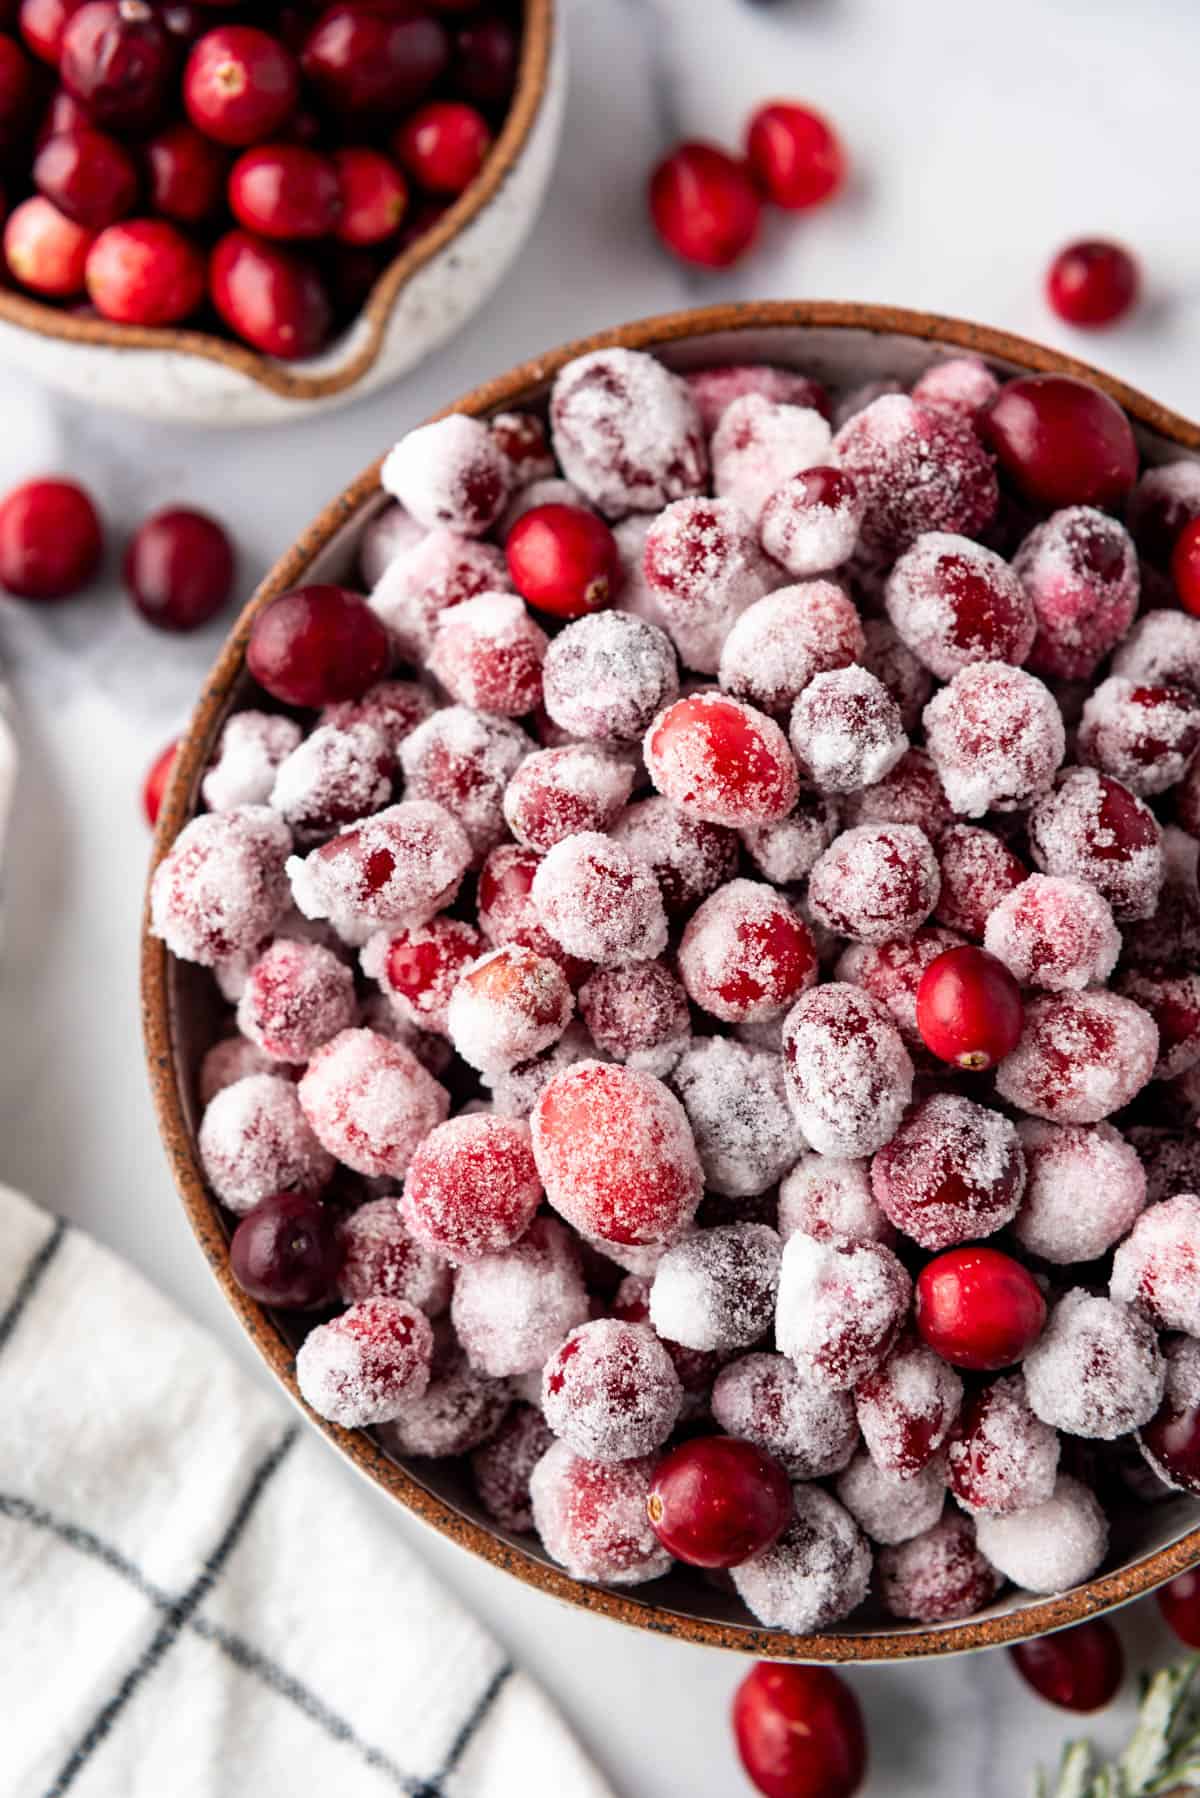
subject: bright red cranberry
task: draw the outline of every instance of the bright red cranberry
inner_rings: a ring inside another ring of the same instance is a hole
[[[145,818],[152,829],[156,826],[165,792],[173,769],[179,746],[179,740],[175,739],[166,745],[155,758],[147,772],[142,786],[142,804]]]
[[[63,84],[84,105],[97,125],[135,131],[153,125],[164,109],[176,68],[176,44],[146,0],[89,0],[70,18],[63,35],[59,67]]]
[[[777,101],[759,108],[750,121],[746,142],[747,157],[754,176],[767,199],[788,210],[806,210],[826,202],[843,184],[846,172],[844,151],[834,131],[821,115],[802,105]]]
[[[1046,293],[1051,307],[1065,321],[1080,327],[1097,328],[1112,324],[1130,311],[1138,298],[1139,272],[1135,259],[1120,245],[1105,240],[1080,240],[1065,247],[1053,259],[1046,278]]]
[[[228,536],[216,521],[200,511],[175,508],[158,512],[143,523],[129,545],[124,562],[124,581],[136,607],[149,622],[167,631],[184,632],[199,628],[223,608],[229,598],[234,574],[234,555]]]
[[[866,1735],[859,1703],[842,1677],[828,1668],[758,1662],[737,1690],[733,1705],[733,1726],[739,1754],[747,1775],[764,1798],[849,1798],[861,1788],[867,1761]]]
[[[322,13],[306,40],[300,60],[306,79],[324,103],[347,117],[388,119],[413,107],[445,72],[450,56],[449,37],[440,22],[424,14],[372,5],[369,0],[334,6]]]
[[[0,149],[10,151],[18,145],[32,124],[39,86],[33,66],[15,39],[7,35],[0,35]]]
[[[997,1250],[983,1246],[955,1247],[934,1258],[921,1271],[916,1282],[916,1327],[924,1342],[950,1364],[976,1371],[994,1371],[1017,1363],[1040,1334],[1046,1315],[1046,1303],[1032,1274],[1019,1262]]]
[[[1027,500],[1049,509],[1085,504],[1103,508],[1120,502],[1135,482],[1138,466],[1137,449],[1128,419],[1114,400],[1090,384],[1065,375],[1025,375],[1007,383],[980,419],[978,427],[1004,473]]]
[[[247,650],[247,664],[252,675],[272,696],[286,704],[313,708],[359,697],[387,673],[392,655],[386,628],[358,595],[335,585],[316,585],[292,590],[274,600],[255,616]]]
[[[506,558],[516,590],[533,606],[556,617],[572,620],[603,609],[612,602],[620,577],[620,555],[612,532],[604,521],[586,508],[552,503],[529,510],[515,523],[506,540]]]
[[[1191,1570],[1182,1574],[1158,1589],[1155,1596],[1161,1613],[1171,1630],[1188,1647],[1200,1650],[1200,1571]]]
[[[98,231],[129,214],[137,200],[139,184],[137,167],[127,150],[114,138],[97,130],[86,129],[50,137],[41,147],[33,163],[32,174],[35,186],[66,216],[82,227]]]
[[[1195,518],[1185,525],[1177,538],[1171,558],[1171,574],[1179,601],[1185,610],[1195,616],[1200,616],[1200,518]]]
[[[654,169],[649,182],[649,205],[652,224],[665,247],[683,261],[714,269],[731,267],[751,248],[758,234],[761,210],[760,199],[745,165],[714,145],[693,140],[679,145]]]
[[[491,132],[482,114],[464,102],[434,101],[418,109],[395,133],[391,142],[397,157],[411,178],[427,192],[450,196],[459,195],[476,178],[492,146]]]
[[[519,49],[517,35],[510,23],[496,15],[482,15],[464,23],[455,36],[453,72],[453,85],[461,96],[476,106],[499,108],[509,99],[515,84]]]
[[[667,1453],[659,1463],[651,1487],[647,1510],[655,1534],[672,1555],[690,1565],[712,1568],[735,1567],[772,1544],[785,1529],[794,1509],[789,1475],[775,1458],[747,1441],[729,1436],[710,1436],[684,1442]]]
[[[332,310],[326,289],[311,262],[240,230],[224,235],[213,251],[210,267],[210,291],[215,307],[232,330],[262,352],[285,360],[313,356],[326,342],[332,323]]]
[[[221,203],[225,192],[227,157],[216,144],[188,123],[181,121],[165,128],[145,145],[145,156],[149,178],[149,195],[153,210],[181,222],[195,223],[211,217]]]
[[[279,129],[296,107],[300,85],[295,61],[278,39],[254,27],[234,24],[216,27],[196,42],[188,58],[183,79],[183,99],[189,118],[203,133],[225,145],[244,146],[265,140]]]
[[[21,0],[18,18],[20,32],[29,48],[41,59],[54,67],[58,66],[66,24],[85,0]]]
[[[287,240],[321,238],[333,232],[341,213],[341,197],[338,173],[330,157],[297,144],[275,144],[252,147],[240,156],[230,172],[228,190],[230,208],[241,225],[266,237]]]
[[[98,567],[103,549],[102,527],[92,500],[81,487],[70,481],[49,478],[32,480],[12,490],[0,503],[0,584],[10,593],[29,599],[54,600],[71,597],[85,587]]]
[[[1124,1674],[1124,1655],[1120,1639],[1110,1623],[1101,1618],[1088,1620],[1076,1627],[1012,1646],[1008,1652],[1019,1674],[1036,1693],[1050,1703],[1075,1712],[1092,1712],[1107,1706],[1120,1688]]]
[[[198,309],[205,296],[206,280],[204,258],[193,242],[166,220],[136,219],[111,225],[98,236],[87,257],[86,276],[88,295],[102,316],[119,322],[148,326],[165,326],[182,321]]]
[[[993,1066],[1014,1050],[1022,1033],[1024,1010],[1020,988],[1010,971],[999,958],[973,945],[961,945],[938,956],[925,971],[917,990],[917,1027],[926,1046],[941,1059],[967,1071],[978,1072]]]
[[[73,298],[84,290],[88,257],[96,235],[70,220],[45,198],[38,194],[17,205],[4,226],[4,254],[12,274],[25,287],[52,298]]]
[[[333,151],[341,199],[341,215],[336,234],[341,242],[356,246],[369,246],[385,241],[398,230],[408,206],[408,188],[403,174],[387,156],[371,148],[354,147]]]
[[[239,1223],[230,1242],[230,1269],[241,1288],[260,1303],[285,1308],[307,1309],[335,1298],[341,1259],[334,1216],[318,1199],[290,1191],[263,1198]]]

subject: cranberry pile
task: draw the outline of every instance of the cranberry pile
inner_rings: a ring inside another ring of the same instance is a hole
[[[3,186],[5,268],[13,283],[36,297],[132,326],[193,325],[234,335],[268,356],[309,358],[357,313],[386,262],[429,227],[479,173],[510,100],[519,59],[519,7],[506,0],[423,0],[343,0],[275,5],[236,0],[5,0],[0,15],[0,176]]]
[[[372,1428],[396,1455],[468,1457],[481,1504],[504,1530],[531,1531],[575,1578],[632,1586],[683,1562],[728,1577],[755,1619],[800,1633],[827,1629],[874,1593],[891,1616],[936,1624],[986,1608],[1007,1581],[1046,1594],[1086,1581],[1106,1558],[1111,1510],[1200,1484],[1200,621],[1177,606],[1166,575],[1178,535],[1200,512],[1196,463],[1140,470],[1130,422],[1103,392],[1061,375],[1000,379],[973,357],[938,361],[914,385],[834,394],[798,371],[756,364],[673,373],[648,354],[603,348],[560,370],[546,415],[450,416],[405,436],[382,465],[389,502],[365,531],[359,592],[330,584],[289,591],[257,614],[247,654],[262,702],[229,718],[202,784],[203,806],[156,870],[153,927],[176,955],[209,967],[231,1013],[199,1072],[199,1149],[212,1192],[233,1217],[232,1269],[267,1304],[313,1311],[295,1364],[303,1397],[326,1420]]]

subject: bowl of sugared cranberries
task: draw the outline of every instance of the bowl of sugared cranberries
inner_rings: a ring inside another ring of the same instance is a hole
[[[226,424],[270,422],[358,397],[413,368],[481,306],[519,251],[544,197],[561,127],[566,66],[553,0],[307,0],[283,7],[233,0],[227,8],[138,0],[12,0],[0,31],[1,219],[0,356],[88,400],[148,415]]]
[[[532,1586],[627,1623],[777,1660],[883,1660],[1025,1641],[1124,1602],[1200,1562],[1200,625],[1172,584],[1177,539],[1200,517],[1200,429],[1053,351],[954,321],[855,305],[716,307],[629,326],[540,356],[410,431],[334,502],[255,593],[230,637],[164,779],[143,938],[147,1048],[162,1134],[188,1218],[234,1311],[291,1397],[350,1463],[404,1508]]]

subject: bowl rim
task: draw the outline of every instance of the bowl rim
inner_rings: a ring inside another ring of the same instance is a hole
[[[378,276],[367,299],[341,336],[367,324],[365,336],[351,358],[322,373],[304,373],[305,363],[291,364],[266,355],[241,342],[194,328],[141,326],[65,313],[27,293],[0,288],[0,322],[80,348],[167,352],[218,364],[287,401],[312,401],[342,394],[366,375],[378,360],[395,303],[410,280],[467,230],[499,192],[524,151],[546,96],[557,29],[556,0],[522,0],[521,46],[515,86],[505,119],[479,175],[446,209],[430,228],[399,253]]]
[[[1139,1597],[1200,1561],[1200,1526],[1168,1545],[1069,1591],[1042,1598],[1004,1615],[859,1635],[830,1632],[802,1634],[687,1615],[626,1590],[586,1584],[545,1563],[499,1532],[467,1518],[385,1456],[366,1431],[347,1431],[316,1416],[304,1404],[295,1381],[294,1353],[265,1310],[238,1288],[229,1270],[227,1244],[194,1149],[175,1072],[176,1048],[165,945],[149,932],[149,878],[195,810],[195,796],[244,657],[252,620],[273,598],[300,582],[313,559],[378,494],[381,457],[364,470],[309,526],[253,593],[223,646],[182,738],[154,837],[142,925],[141,996],[145,1049],[160,1133],[188,1221],[233,1312],[291,1399],[363,1476],[450,1540],[544,1593],[622,1623],[686,1641],[776,1660],[842,1663],[928,1659],[1025,1640],[1066,1627]],[[700,336],[795,326],[908,336],[1017,365],[1028,372],[1069,374],[1091,381],[1120,403],[1135,420],[1187,450],[1200,451],[1200,427],[1116,378],[1066,354],[1004,331],[937,314],[861,303],[776,301],[720,304],[649,317],[565,344],[473,389],[432,416],[458,411],[481,415],[518,406],[572,358],[599,348],[657,349]]]

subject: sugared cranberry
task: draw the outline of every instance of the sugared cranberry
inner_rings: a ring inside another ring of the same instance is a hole
[[[746,147],[750,167],[762,191],[772,203],[792,211],[808,210],[830,199],[844,183],[846,171],[844,151],[834,131],[822,116],[806,106],[788,102],[773,102],[756,110],[747,130]]]
[[[341,216],[335,232],[340,241],[349,245],[368,246],[383,242],[398,230],[408,206],[408,188],[402,173],[388,157],[370,148],[356,147],[332,152],[341,194]]]
[[[28,46],[41,59],[57,69],[61,53],[63,36],[69,19],[80,9],[85,0],[21,0],[18,18],[21,35]]]
[[[1007,383],[980,421],[980,430],[1005,474],[1029,502],[1048,508],[1082,505],[1102,507],[1119,504],[1137,477],[1138,456],[1131,426],[1120,405],[1091,384],[1065,375],[1025,375]]]
[[[183,120],[167,126],[145,145],[145,159],[149,177],[149,196],[154,211],[185,223],[196,223],[208,218],[215,212],[224,194],[227,158],[223,151],[208,137]]]
[[[420,1144],[408,1169],[401,1207],[406,1224],[418,1241],[457,1264],[476,1260],[512,1246],[527,1232],[543,1194],[531,1151],[529,1126],[522,1120],[480,1114],[459,1116],[438,1126]]]
[[[311,1331],[296,1354],[296,1376],[301,1395],[318,1415],[349,1429],[387,1422],[401,1415],[412,1401],[421,1397],[429,1383],[433,1349],[433,1330],[424,1314],[404,1299],[374,1297],[356,1303],[331,1321]]]
[[[922,1269],[916,1283],[916,1327],[924,1342],[950,1364],[977,1371],[996,1370],[1020,1360],[1039,1335],[1046,1317],[1046,1304],[1034,1278],[1024,1266],[996,1249],[981,1247],[955,1247],[934,1258]]]
[[[1193,519],[1183,527],[1177,538],[1171,558],[1171,574],[1180,603],[1186,611],[1200,617],[1200,519]]]
[[[315,707],[359,697],[388,671],[391,655],[386,629],[358,595],[337,586],[319,585],[295,589],[273,601],[255,617],[247,650],[247,665],[254,678],[275,698],[286,704]]]
[[[1001,557],[971,539],[943,533],[924,533],[897,563],[887,581],[886,599],[889,616],[899,635],[916,656],[940,678],[948,681],[963,667],[982,660],[1023,664],[1033,645],[1037,624],[1032,604],[1016,572]]]
[[[280,128],[295,109],[299,92],[298,72],[294,61],[280,40],[253,26],[233,24],[219,26],[202,37],[191,50],[183,76],[183,99],[189,117],[197,128],[221,144],[240,147],[264,141]]]
[[[8,267],[23,286],[51,298],[70,299],[84,291],[88,258],[95,235],[69,219],[45,198],[39,194],[23,201],[10,214],[4,228],[3,247]]]
[[[1157,1590],[1156,1598],[1161,1614],[1178,1639],[1190,1648],[1200,1648],[1200,1571],[1187,1571]]]
[[[338,173],[330,157],[296,144],[277,144],[254,147],[239,157],[229,175],[229,204],[236,218],[246,229],[270,238],[289,239],[321,238],[332,232],[340,217],[341,197]]]
[[[679,145],[654,169],[649,182],[649,211],[656,232],[667,249],[684,261],[713,269],[729,268],[751,247],[758,233],[761,210],[759,197],[745,165],[715,145],[693,140]]]
[[[781,728],[762,712],[724,695],[708,691],[681,699],[664,711],[650,728],[645,741],[646,763],[655,787],[691,819],[737,827],[766,822],[786,816],[797,798],[799,780],[795,762]]]
[[[98,236],[87,257],[86,279],[89,296],[102,316],[123,323],[157,327],[177,323],[194,313],[205,297],[206,277],[203,255],[190,239],[165,220],[137,219],[110,225]]]
[[[365,116],[384,119],[410,109],[444,72],[449,58],[449,39],[443,26],[429,15],[400,7],[374,5],[364,0],[360,3],[336,4],[320,15],[303,46],[301,63],[305,76],[321,100],[336,111],[357,120]]]
[[[784,1021],[783,1048],[789,1098],[806,1139],[823,1155],[870,1155],[891,1139],[911,1096],[913,1067],[898,1029],[885,1009],[857,987],[841,982],[825,982],[802,995]]]
[[[507,100],[515,84],[518,56],[518,40],[511,24],[499,16],[482,14],[466,21],[456,34],[453,70],[453,81],[458,92],[475,106],[498,107]]]
[[[465,921],[437,916],[426,925],[401,932],[388,938],[383,949],[379,977],[413,1025],[444,1033],[447,1027],[446,1009],[457,981],[467,966],[484,952],[485,944],[481,934]]]
[[[1015,1216],[1025,1181],[1024,1158],[1014,1124],[1000,1113],[951,1092],[935,1092],[914,1105],[890,1142],[876,1153],[871,1168],[872,1190],[877,1203],[896,1228],[926,1249],[935,1250],[995,1233]]]
[[[94,505],[84,490],[72,481],[37,478],[14,489],[0,503],[0,583],[9,593],[35,600],[56,600],[73,596],[89,582],[99,564],[103,548],[102,529]]]
[[[334,1216],[318,1199],[297,1192],[284,1192],[264,1198],[239,1221],[230,1244],[230,1268],[241,1289],[261,1303],[284,1308],[307,1308],[327,1303],[336,1293],[340,1258]]]
[[[210,268],[211,298],[227,325],[255,348],[268,355],[290,360],[312,356],[323,346],[332,324],[329,298],[316,270],[304,259],[242,231],[231,231],[219,241],[213,252]]]
[[[153,124],[163,110],[176,67],[176,44],[147,0],[90,0],[70,17],[63,34],[59,64],[62,81],[99,126],[139,131]]]
[[[1056,255],[1050,266],[1046,281],[1046,294],[1052,309],[1065,321],[1080,327],[1095,328],[1111,325],[1131,310],[1138,297],[1139,273],[1136,261],[1122,246],[1105,240],[1080,240],[1067,246]]]
[[[1105,896],[1119,924],[1153,917],[1164,877],[1162,830],[1150,808],[1117,780],[1089,768],[1068,768],[1061,773],[1053,790],[1038,798],[1028,820],[1029,843],[1037,866],[1051,875],[1082,881]]]
[[[854,481],[864,505],[860,542],[871,556],[892,560],[925,532],[947,532],[974,538],[991,522],[999,502],[995,468],[971,423],[961,414],[920,405],[908,396],[888,391],[854,413],[841,426],[834,439],[832,458]]]
[[[672,1555],[690,1565],[719,1569],[736,1565],[770,1545],[784,1530],[792,1513],[791,1485],[781,1463],[750,1442],[727,1436],[707,1436],[678,1445],[660,1460],[651,1487],[647,1513],[657,1536]]]
[[[486,120],[476,108],[460,101],[433,101],[415,111],[394,134],[391,144],[399,161],[412,180],[426,192],[457,197],[477,177],[490,150],[492,139]]]
[[[50,137],[39,150],[32,168],[33,179],[40,192],[65,215],[86,229],[99,230],[119,219],[132,210],[138,194],[138,171],[128,151],[115,139],[99,131],[86,129]]]
[[[568,836],[552,846],[540,863],[530,891],[542,925],[569,954],[598,963],[622,963],[655,957],[665,949],[668,932],[660,891],[651,871],[603,832],[587,831]]]
[[[795,577],[809,577],[836,568],[849,558],[856,544],[865,507],[851,477],[835,467],[818,465],[793,475],[770,496],[760,515],[759,528],[763,548]]]
[[[809,929],[778,892],[762,883],[739,879],[720,888],[696,910],[685,929],[678,954],[680,976],[691,1000],[709,1013],[730,1023],[778,1015],[817,978],[817,955]]]
[[[943,1446],[962,1406],[963,1384],[946,1363],[906,1331],[893,1353],[879,1370],[860,1382],[855,1392],[856,1415],[872,1462],[883,1471],[907,1482],[929,1466]]]
[[[1024,1014],[1020,988],[1007,967],[996,956],[970,944],[948,950],[926,969],[917,991],[917,1027],[925,1044],[941,1059],[969,1071],[984,1071],[1008,1055],[1020,1039]]]
[[[179,745],[178,740],[172,740],[157,755],[146,774],[142,789],[142,806],[147,822],[152,828],[156,826],[166,788],[172,772]]]
[[[861,1788],[867,1761],[866,1735],[858,1702],[841,1676],[827,1668],[759,1662],[741,1684],[734,1699],[733,1724],[739,1755],[748,1777],[764,1798],[849,1798]]]
[[[222,609],[229,597],[235,572],[231,542],[222,527],[205,513],[174,507],[155,514],[144,522],[129,545],[124,562],[124,582],[138,610],[152,623],[169,631],[188,631],[200,627]]]
[[[610,527],[594,513],[583,507],[554,504],[527,510],[509,532],[505,548],[509,571],[517,590],[531,605],[558,618],[576,619],[610,605],[621,579],[619,553]]]

